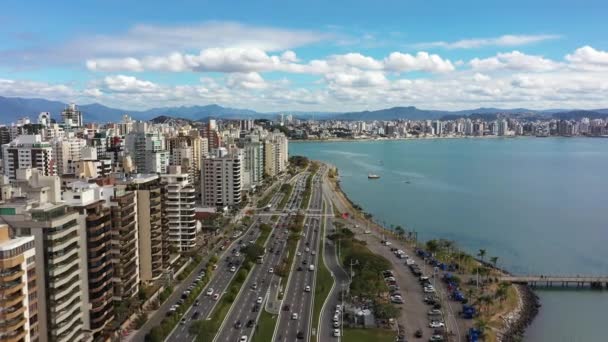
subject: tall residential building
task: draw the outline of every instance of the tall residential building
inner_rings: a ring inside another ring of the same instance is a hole
[[[113,276],[114,271],[112,259],[112,226],[110,209],[104,205],[104,196],[103,189],[96,184],[88,183],[79,181],[68,184],[68,189],[62,192],[63,199],[69,206],[77,211],[79,215],[78,220],[84,228],[84,233],[82,237],[86,246],[84,258],[86,262],[86,271],[84,275],[88,281],[89,324],[88,328],[95,339],[104,337],[110,333],[109,326],[114,317],[113,286]]]
[[[133,131],[126,136],[125,145],[127,151],[131,156],[138,173],[164,173],[169,163],[169,155],[166,149],[164,136],[159,132],[147,132],[147,123],[141,122],[136,122]]]
[[[70,174],[75,172],[75,165],[77,161],[81,160],[82,157],[81,152],[84,147],[86,147],[86,140],[72,136],[61,138],[57,138],[51,141],[51,143],[53,150],[53,159],[56,164],[57,175]]]
[[[286,170],[288,162],[288,141],[284,134],[279,132],[273,132],[268,135],[264,143],[264,172],[271,177],[276,175]]]
[[[194,187],[188,180],[188,174],[181,172],[180,166],[169,166],[169,173],[161,175],[161,182],[163,185],[163,225],[167,227],[168,233],[168,243],[178,251],[188,251],[195,247],[196,243],[196,235],[195,204],[195,191]]]
[[[113,266],[113,271],[114,301],[119,303],[132,297],[138,293],[140,280],[139,269],[138,213],[137,208],[138,208],[137,197],[134,191],[127,191],[125,185],[113,185],[109,186],[104,186],[104,194],[106,197],[106,205],[110,207],[112,230],[112,237],[111,241],[112,247],[111,257]],[[150,215],[149,211],[145,214]]]
[[[201,186],[202,202],[204,206],[213,207],[221,207],[237,205],[241,202],[243,158],[242,150],[234,149],[229,152],[224,148],[218,148],[210,157],[203,160],[203,165],[201,173]]]
[[[508,131],[508,123],[506,119],[502,119],[497,121],[497,132],[499,136],[503,136],[507,135]]]
[[[243,173],[243,182],[242,187],[246,190],[252,189],[262,181],[264,172],[264,145],[258,141],[251,141],[243,143],[243,165],[242,169]]]
[[[83,115],[81,111],[77,107],[75,104],[69,104],[67,108],[61,113],[62,120],[64,127],[69,128],[80,127],[84,126]]]
[[[22,135],[17,137],[8,144],[2,145],[3,153],[3,166],[4,174],[11,179],[16,179],[16,174],[18,169],[22,169],[31,168],[39,170],[44,176],[54,175],[56,172],[56,166],[53,157],[53,147],[47,142],[43,142],[40,135]]]
[[[0,342],[21,341],[26,342],[38,340],[38,312],[35,257],[34,238],[31,236],[10,238],[8,225],[0,223]]]
[[[58,176],[43,176],[36,170],[19,170],[18,179],[22,194],[27,194],[28,198],[23,197],[15,198],[0,205],[0,216],[13,230],[17,237],[33,236],[35,249],[35,273],[37,288],[35,297],[29,299],[37,301],[39,342],[53,341],[89,341],[90,337],[85,329],[88,325],[88,285],[86,281],[86,259],[84,254],[86,241],[82,237],[82,231],[78,214],[60,201],[60,182]]]
[[[162,211],[162,190],[159,176],[154,174],[148,175],[144,175],[138,174],[124,181],[128,189],[134,191],[137,205],[137,222],[139,265],[139,274],[141,281],[147,283],[156,280],[162,276],[164,269],[164,265],[168,265],[169,252],[163,238]]]

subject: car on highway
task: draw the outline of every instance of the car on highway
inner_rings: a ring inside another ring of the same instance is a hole
[[[236,271],[236,267],[234,266],[233,265],[230,269],[230,272],[235,272]]]
[[[431,341],[435,341],[437,342],[444,341],[444,339],[442,335],[440,335],[436,334],[438,335],[434,335],[428,340]]]
[[[312,250],[311,254],[314,256],[315,254],[316,256],[316,251]]]
[[[286,311],[290,311],[290,305],[287,304],[283,306],[283,310]]]
[[[262,297],[258,297],[256,301],[257,304],[261,304],[263,300],[263,298]]]
[[[340,330],[338,329],[334,329],[333,332],[333,336],[336,337],[340,337]]]
[[[237,320],[234,325],[235,330],[236,329],[240,329],[242,326],[242,324],[240,320]]]
[[[437,321],[433,321],[429,323],[429,327],[432,328],[444,328],[445,326],[446,325],[442,322]]]
[[[250,319],[250,321],[249,319],[246,325],[247,328],[249,328],[253,327],[255,323],[254,320]]]
[[[256,288],[257,290],[257,283],[253,283],[251,286],[251,289],[255,290]]]
[[[298,251],[297,254],[297,256],[301,256],[302,254],[302,253]]]
[[[212,289],[214,288],[210,288],[206,291],[206,295],[209,296],[213,295],[214,290]]]
[[[245,335],[244,335],[240,337],[239,342],[246,342],[248,341],[248,337]]]
[[[182,325],[186,324],[187,320],[185,317],[181,319],[180,324]]]
[[[292,313],[291,318],[293,320],[297,320],[298,318],[298,313]]]
[[[339,317],[337,314],[333,316],[333,322],[339,322]]]
[[[296,336],[297,339],[303,339],[304,337],[304,332],[302,331],[298,331],[297,335]]]
[[[301,266],[298,266],[297,271],[302,271],[303,270]]]
[[[213,300],[218,300],[219,298],[219,294],[217,293],[213,295]]]
[[[306,292],[310,292],[311,291],[311,287],[307,285],[306,287],[305,285],[304,291]]]
[[[273,273],[274,271],[272,267],[270,267],[268,271],[269,273]]]
[[[333,322],[333,327],[335,328],[339,328],[340,327],[340,323],[338,322]]]

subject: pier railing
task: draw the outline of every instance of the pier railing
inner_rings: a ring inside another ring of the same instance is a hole
[[[500,277],[501,282],[502,281],[513,283],[526,284],[533,286],[545,286],[549,287],[554,286],[572,286],[581,287],[588,286],[598,288],[604,287],[608,288],[608,276],[587,276],[583,275],[571,276],[557,276],[535,275],[525,275],[523,276],[508,276]]]

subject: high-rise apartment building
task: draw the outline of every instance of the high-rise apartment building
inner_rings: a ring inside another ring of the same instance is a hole
[[[139,271],[138,211],[137,198],[134,191],[127,191],[125,185],[111,185],[103,187],[106,200],[105,206],[109,206],[111,215],[112,235],[111,242],[112,246],[111,255],[113,270],[114,301],[119,303],[132,297],[138,293],[140,280]],[[150,215],[149,211],[146,215]]]
[[[136,122],[133,131],[126,136],[125,144],[126,150],[131,156],[138,173],[164,173],[169,163],[169,154],[166,149],[164,136],[159,132],[147,132],[147,123],[141,122]]]
[[[253,188],[259,184],[262,181],[264,172],[264,145],[255,137],[251,137],[253,138],[243,144],[243,165],[242,169],[243,173],[243,183],[242,185],[244,190],[248,190]]]
[[[204,206],[213,207],[221,207],[238,205],[241,201],[242,182],[243,156],[242,150],[236,149],[229,151],[225,148],[220,148],[214,151],[211,156],[203,160],[203,165],[201,173],[201,186],[202,202]]]
[[[29,299],[37,302],[38,314],[37,314],[39,342],[62,341],[69,342],[90,340],[87,329],[89,323],[88,288],[86,272],[85,242],[82,236],[82,227],[79,220],[79,215],[60,200],[60,182],[58,176],[42,176],[38,170],[18,170],[16,185],[21,186],[21,194],[27,194],[27,198],[18,197],[0,204],[0,216],[13,230],[17,237],[33,237],[35,254],[36,296]]]
[[[188,251],[195,247],[196,243],[196,235],[195,204],[195,191],[194,187],[188,180],[189,175],[181,172],[180,166],[169,166],[169,173],[161,175],[161,182],[163,185],[163,225],[167,227],[168,233],[168,243],[181,252]]]
[[[56,164],[56,170],[58,175],[69,174],[73,174],[75,171],[75,165],[77,161],[81,160],[82,156],[81,153],[83,148],[86,147],[86,140],[79,138],[73,136],[71,133],[69,137],[57,138],[51,141],[51,143],[53,150],[53,159]]]
[[[81,111],[79,110],[75,104],[69,104],[67,108],[62,111],[61,115],[63,124],[65,128],[71,128],[80,127],[84,126],[83,115]]]
[[[159,176],[154,174],[148,175],[138,174],[125,180],[128,189],[134,191],[137,205],[138,241],[139,267],[139,274],[141,281],[147,283],[155,280],[161,277],[165,268],[164,265],[168,265],[169,252],[165,237],[162,221],[162,189]]]
[[[34,237],[30,236],[10,238],[8,225],[0,223],[0,342],[21,341],[26,342],[38,340],[38,312]]]
[[[2,145],[3,153],[3,166],[4,174],[11,179],[16,179],[16,174],[18,169],[24,169],[31,168],[39,170],[44,176],[54,175],[56,172],[56,166],[53,157],[53,149],[50,143],[42,141],[41,135],[22,135],[17,137],[8,144]]]
[[[106,337],[110,334],[109,326],[114,317],[113,286],[114,267],[112,260],[112,226],[110,209],[105,204],[103,189],[96,184],[80,182],[68,183],[68,189],[62,192],[63,200],[79,214],[79,221],[84,233],[81,239],[84,240],[85,249],[86,271],[84,275],[88,280],[89,327],[94,339]]]
[[[264,172],[271,177],[276,175],[286,170],[288,163],[288,142],[287,137],[282,133],[278,132],[274,132],[269,134],[264,142]]]

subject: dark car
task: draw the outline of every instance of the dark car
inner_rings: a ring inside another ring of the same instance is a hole
[[[239,329],[242,327],[242,323],[240,321],[236,321],[234,325],[234,328]]]
[[[290,309],[290,305],[287,304],[283,306],[283,310],[285,311],[289,311]]]
[[[298,266],[297,271],[301,271],[304,269],[300,266]]]
[[[418,329],[418,331],[417,329],[414,335],[417,338],[421,338],[423,335],[422,330]]]
[[[302,262],[302,264],[306,265],[307,264],[307,260],[305,258]]]
[[[303,331],[298,331],[297,336],[296,335],[297,339],[302,339],[304,338],[304,334]]]
[[[198,318],[200,315],[201,314],[197,311],[196,310],[192,316],[192,320],[194,320],[198,319]]]
[[[259,308],[259,304],[255,304],[252,309],[252,312],[258,312],[260,307]]]
[[[253,327],[254,323],[254,322],[253,320],[249,320],[246,325],[247,328],[249,328]]]

